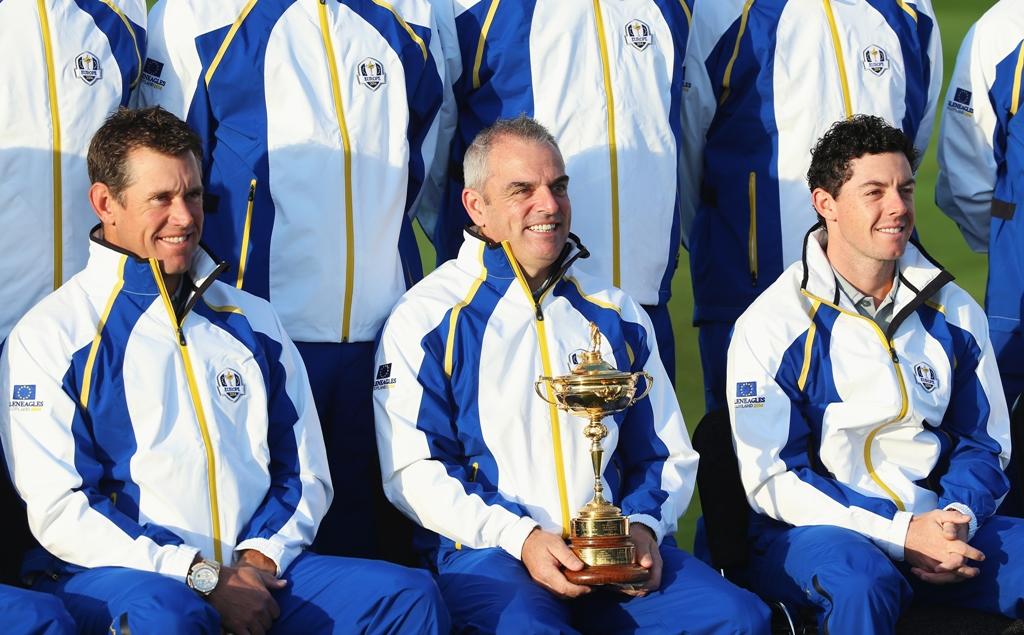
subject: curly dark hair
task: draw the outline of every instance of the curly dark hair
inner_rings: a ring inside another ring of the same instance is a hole
[[[127,161],[128,153],[137,148],[147,148],[169,156],[180,156],[189,152],[194,155],[201,170],[202,162],[202,151],[200,139],[188,125],[176,116],[160,107],[156,106],[140,109],[121,108],[111,114],[93,136],[89,146],[87,157],[88,172],[91,183],[104,183],[119,202],[123,204],[123,191],[131,185]]]
[[[911,140],[900,130],[892,126],[880,117],[862,114],[834,123],[818,141],[811,152],[812,158],[807,174],[808,185],[811,191],[820,187],[836,198],[841,188],[852,176],[850,165],[852,161],[866,155],[893,153],[903,153],[913,167],[919,155]]]

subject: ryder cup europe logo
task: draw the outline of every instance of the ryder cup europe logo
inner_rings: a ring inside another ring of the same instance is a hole
[[[862,57],[863,65],[865,69],[877,76],[883,75],[890,66],[889,56],[882,48],[872,45],[863,50]]]
[[[86,51],[79,54],[74,61],[74,74],[87,84],[91,86],[97,81],[102,78],[102,70],[98,58],[91,52]]]
[[[238,401],[245,393],[245,388],[240,374],[234,370],[229,368],[220,372],[217,376],[217,387],[218,393],[232,402]]]
[[[375,92],[381,85],[386,83],[386,74],[383,65],[377,60],[373,58],[367,58],[358,64],[357,69],[357,81]]]
[[[913,369],[916,381],[923,387],[925,391],[930,393],[938,387],[938,380],[932,368],[923,362],[915,365]]]
[[[638,50],[642,51],[649,47],[652,43],[653,39],[649,26],[640,20],[633,20],[625,25],[625,41],[634,47]]]

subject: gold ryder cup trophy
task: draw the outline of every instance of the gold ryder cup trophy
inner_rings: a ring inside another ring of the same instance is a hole
[[[593,321],[590,325],[592,347],[582,354],[582,361],[567,375],[552,377],[541,376],[535,383],[535,390],[542,399],[571,414],[589,419],[583,433],[591,442],[590,453],[595,477],[594,496],[571,521],[570,546],[586,565],[579,572],[565,571],[566,578],[575,584],[596,585],[614,584],[631,585],[645,582],[649,577],[649,571],[637,564],[634,544],[628,534],[629,521],[621,514],[621,510],[604,499],[601,472],[603,452],[601,442],[607,435],[607,428],[602,422],[604,417],[624,410],[645,397],[649,391],[654,379],[644,371],[631,373],[617,370],[603,360],[600,352],[601,334]],[[635,396],[637,380],[641,377],[646,379],[646,388],[640,396]],[[544,385],[549,387],[554,400],[545,395]]]

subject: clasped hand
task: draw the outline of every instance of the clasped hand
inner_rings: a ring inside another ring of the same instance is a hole
[[[264,635],[279,615],[279,607],[270,592],[286,587],[287,582],[276,577],[276,565],[260,553],[250,550],[242,552],[235,567],[222,565],[219,582],[208,598],[221,617],[223,631],[235,635]]]
[[[967,539],[970,517],[954,510],[935,510],[930,512],[912,517],[905,542],[905,559],[911,566],[911,572],[923,581],[935,584],[950,584],[976,577],[980,570],[969,562],[981,562],[986,558],[981,551],[968,544]]]

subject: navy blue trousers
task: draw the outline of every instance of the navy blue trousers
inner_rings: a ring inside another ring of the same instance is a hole
[[[754,548],[748,573],[750,587],[765,599],[785,601],[790,606],[809,607],[816,613],[820,632],[871,633],[878,635],[893,633],[899,616],[914,598],[923,602],[966,608],[1018,618],[1024,617],[1024,519],[994,516],[980,527],[970,543],[985,554],[986,559],[978,565],[981,574],[976,578],[948,585],[935,585],[923,582],[911,574],[907,564],[894,562],[877,546],[859,533],[832,526],[807,526],[787,529]]]
[[[336,633],[413,633],[448,634],[449,619],[437,588],[429,573],[379,561],[322,556],[308,552],[299,556],[281,577],[289,582],[286,587],[272,592],[281,613],[269,632],[277,634]],[[34,589],[54,594],[62,601],[82,632],[98,633],[107,631],[113,623],[116,633],[124,624],[134,633],[178,635],[182,633],[220,635],[220,617],[212,606],[181,582],[159,574],[118,567],[101,567],[53,579],[44,575],[35,582]]]
[[[0,584],[0,621],[3,625],[3,632],[8,635],[70,635],[76,632],[74,621],[58,598],[51,595]]]
[[[732,584],[695,557],[675,547],[662,544],[661,551],[664,564],[661,588],[645,597],[631,598],[612,590],[597,590],[584,597],[572,600],[562,600],[534,582],[520,561],[500,548],[447,550],[438,559],[438,583],[452,616],[453,624],[458,632],[523,634],[612,633],[621,634],[644,633],[769,633],[771,611],[755,595]]]

